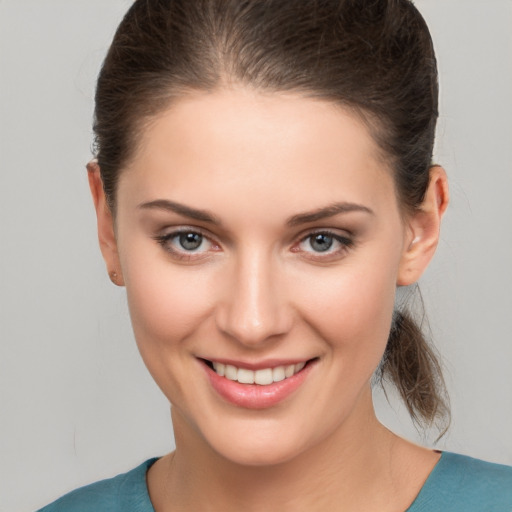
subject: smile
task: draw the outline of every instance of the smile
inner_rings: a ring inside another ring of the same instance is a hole
[[[220,376],[232,381],[236,381],[242,384],[255,384],[263,386],[269,385],[273,383],[282,381],[293,376],[302,370],[307,362],[301,362],[296,364],[284,365],[271,368],[266,368],[255,370],[245,368],[241,368],[231,365],[217,362],[213,362],[212,365],[215,372]]]
[[[251,369],[226,362],[221,362],[202,359],[202,366],[205,370],[207,379],[215,392],[227,402],[238,407],[250,409],[266,409],[277,405],[293,394],[300,388],[317,365],[319,358],[314,358],[306,361],[290,362],[283,364],[267,362],[268,366]]]

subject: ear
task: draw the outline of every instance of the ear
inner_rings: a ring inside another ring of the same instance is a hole
[[[441,219],[447,207],[449,199],[449,191],[446,173],[442,167],[436,165],[430,169],[430,176],[428,188],[423,202],[417,211],[407,217],[406,224],[406,238],[397,278],[397,285],[404,286],[412,284],[418,280],[427,267],[435,252],[439,239]]]
[[[97,161],[93,160],[87,164],[88,178],[91,192],[97,217],[97,224],[99,244],[111,280],[118,286],[124,286],[124,282],[122,274],[114,226],[114,220],[110,209],[107,203],[99,168]]]

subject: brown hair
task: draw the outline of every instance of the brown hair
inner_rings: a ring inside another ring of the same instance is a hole
[[[410,0],[137,0],[130,8],[117,31],[100,73],[97,86],[95,119],[96,153],[108,202],[115,214],[116,187],[120,171],[137,149],[145,123],[170,106],[173,100],[191,91],[212,91],[233,82],[267,91],[287,91],[324,99],[347,107],[361,115],[394,171],[397,193],[404,211],[412,211],[421,204],[428,186],[438,106],[437,67],[429,31],[421,16]],[[447,412],[444,386],[438,361],[421,332],[404,309],[396,313],[384,357],[378,373],[382,379],[389,378],[399,390],[413,418],[430,424]]]

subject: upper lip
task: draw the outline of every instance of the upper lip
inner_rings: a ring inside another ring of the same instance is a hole
[[[226,358],[221,358],[213,357],[215,358],[203,357],[199,358],[212,363],[220,363],[226,365],[231,365],[237,367],[257,371],[255,370],[284,366],[301,363],[306,363],[313,358],[297,358],[275,359],[267,359],[259,361],[243,361]]]

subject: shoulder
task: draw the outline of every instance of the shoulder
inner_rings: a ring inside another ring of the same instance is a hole
[[[37,512],[95,512],[100,510],[104,512],[154,512],[148,493],[146,481],[146,475],[148,468],[158,459],[150,459],[129,472],[79,488],[65,495],[51,504],[42,508]]]
[[[485,510],[487,512],[512,512],[512,467],[487,462],[473,458],[448,452],[444,452],[440,460],[425,483],[424,487],[409,510],[411,512],[420,512],[431,510],[478,512]]]
[[[506,505],[512,505],[512,467],[498,464],[490,463],[470,457],[447,452],[441,459],[441,463],[439,471],[445,480],[453,485],[453,489],[457,489],[461,491],[466,495],[507,497],[510,501]]]

